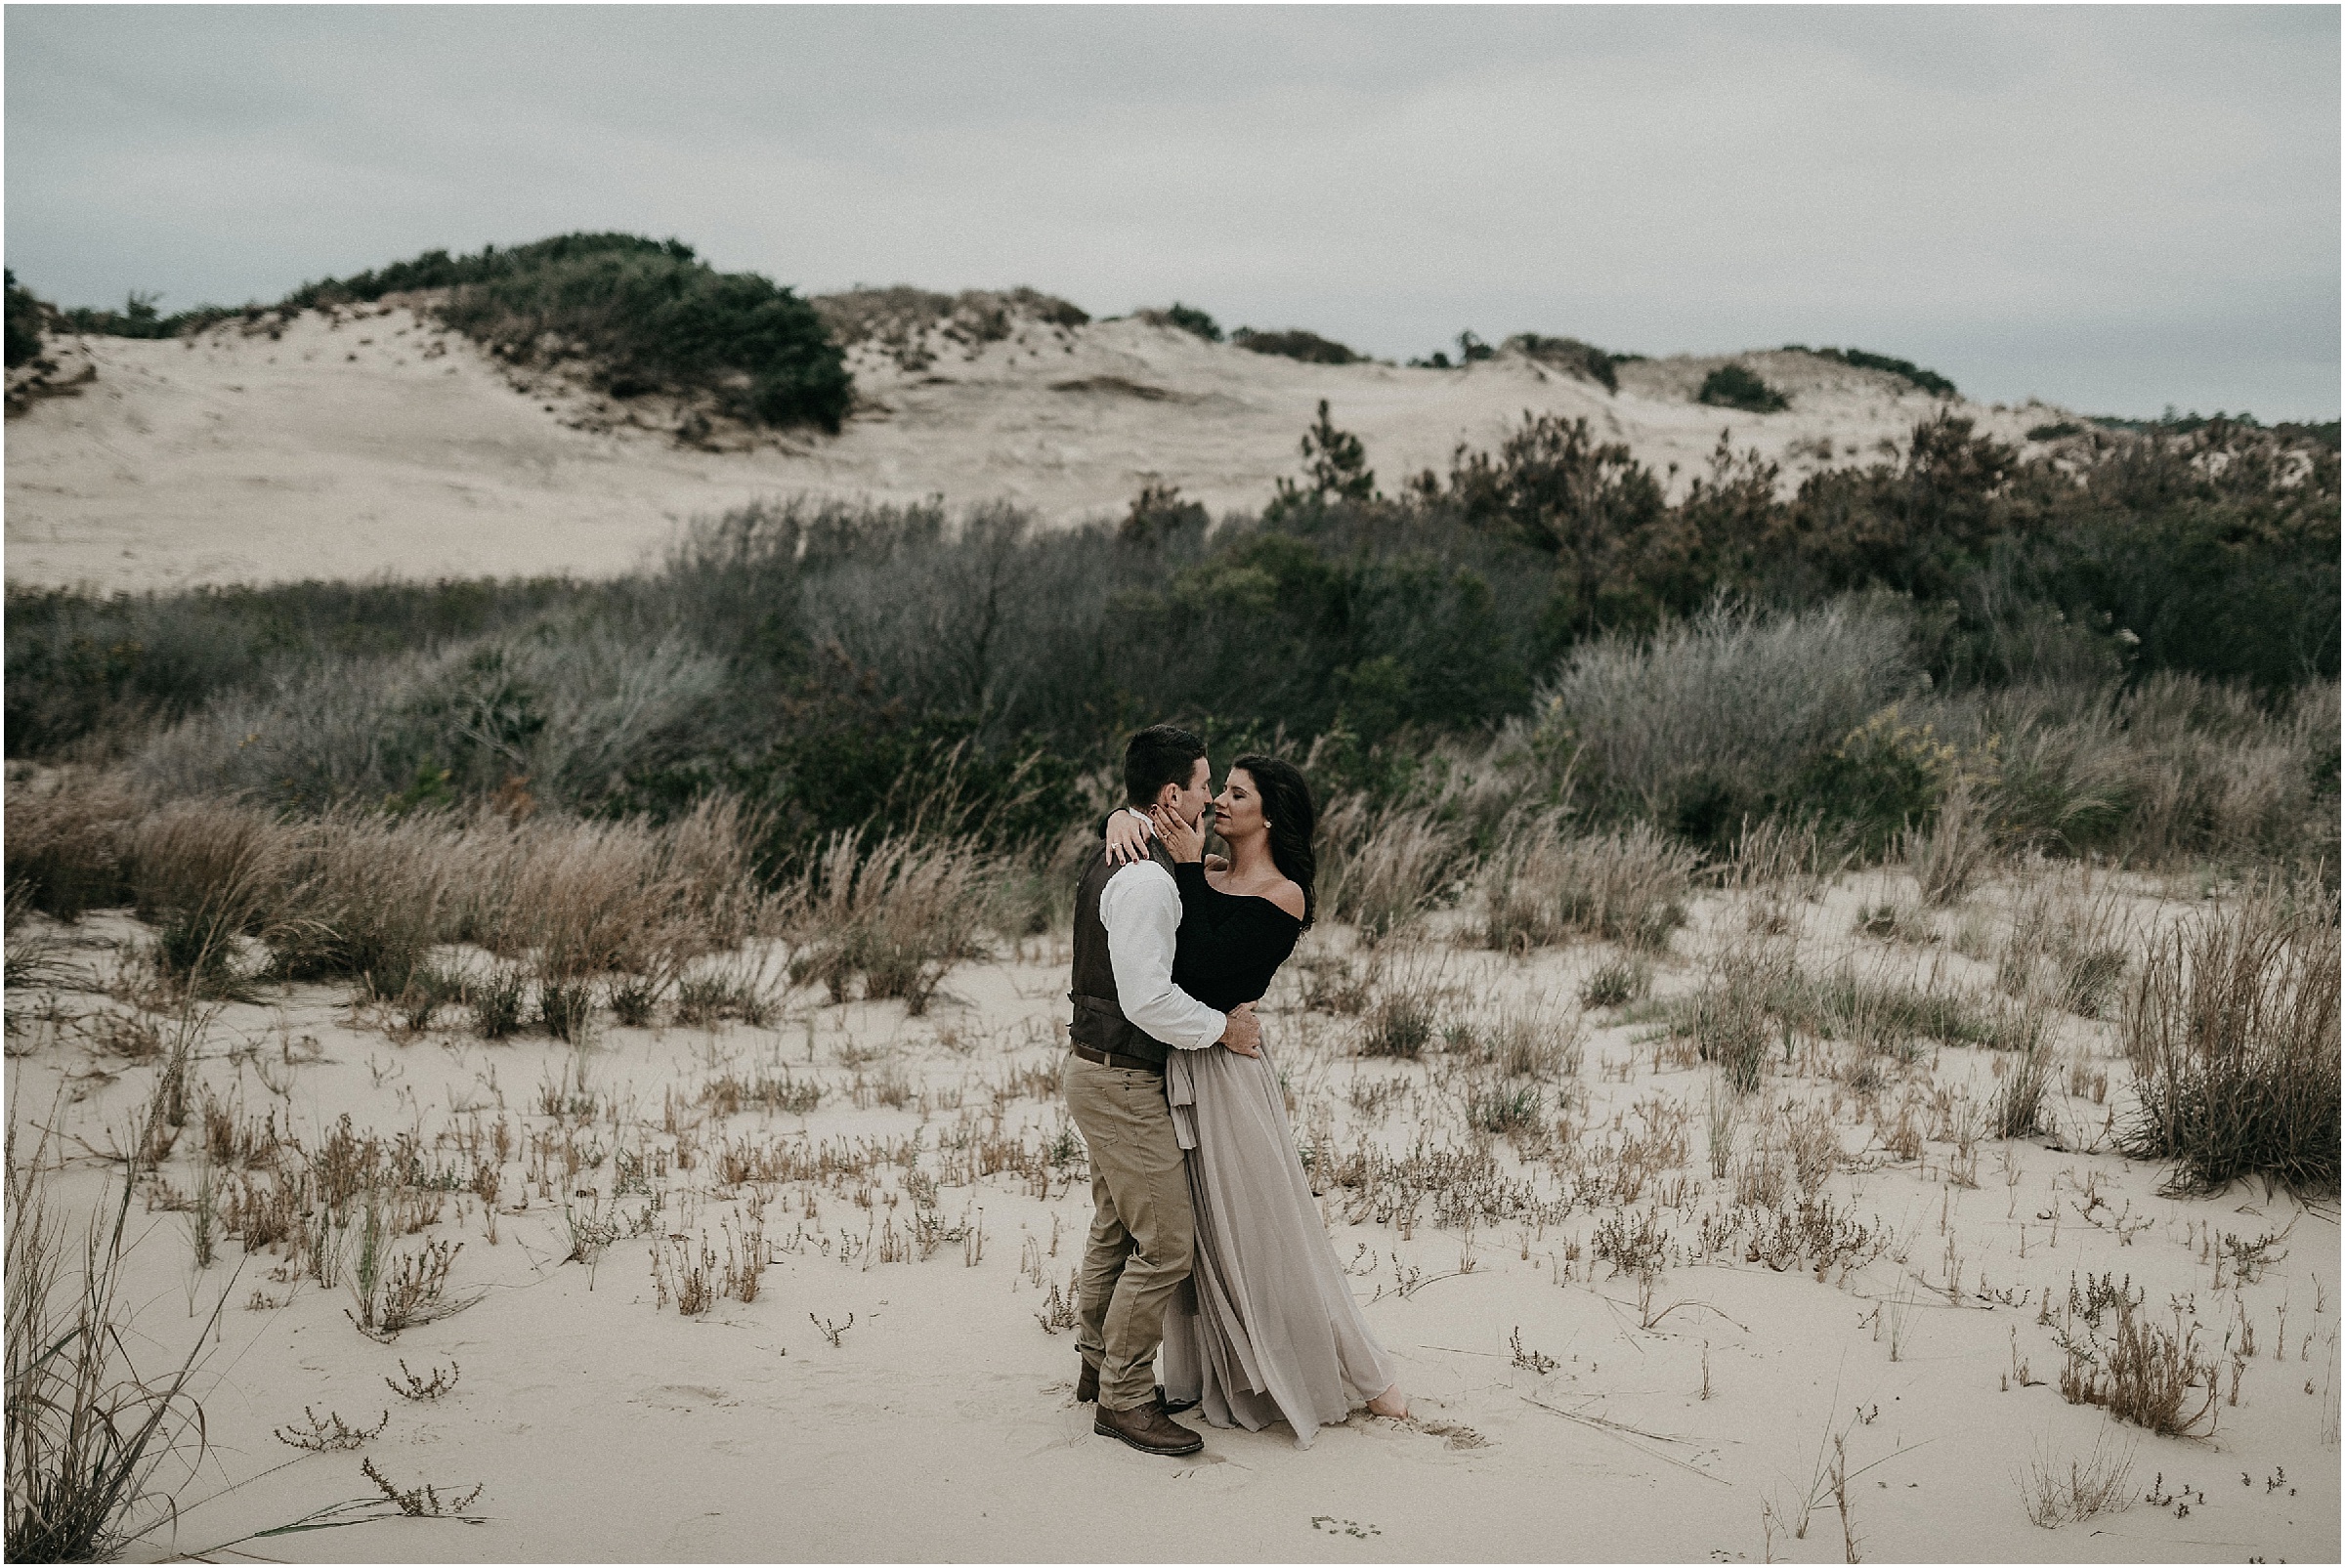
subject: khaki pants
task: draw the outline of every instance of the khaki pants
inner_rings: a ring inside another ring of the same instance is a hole
[[[1151,1401],[1165,1306],[1191,1273],[1193,1218],[1183,1153],[1174,1133],[1161,1075],[1095,1064],[1069,1053],[1061,1079],[1070,1112],[1088,1148],[1095,1208],[1081,1274],[1079,1350],[1100,1374],[1100,1405],[1121,1411]]]

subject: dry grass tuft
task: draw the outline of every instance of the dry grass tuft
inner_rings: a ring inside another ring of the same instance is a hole
[[[2106,883],[2097,895],[2054,887],[2039,887],[2021,903],[2008,938],[1995,956],[1997,986],[2011,996],[2046,995],[2065,1010],[2094,1020],[2110,1015],[2129,966],[2129,926],[2113,889]]]
[[[480,866],[463,932],[503,956],[530,956],[538,975],[564,980],[613,972],[669,978],[696,957],[736,945],[761,928],[768,913],[750,876],[750,841],[757,824],[731,798],[709,797],[677,822],[661,826],[634,820],[612,823],[532,819],[514,826],[487,817],[467,827],[458,849]]]
[[[1666,949],[1671,932],[1684,921],[1692,874],[1701,862],[1698,852],[1660,833],[1642,822],[1596,836],[1567,835],[1556,814],[1544,814],[1516,822],[1493,854],[1484,877],[1485,911],[1482,941],[1493,950],[1517,951],[1557,944],[1574,934],[1592,935],[1647,951]]]
[[[168,1460],[199,1463],[204,1444],[203,1413],[187,1386],[220,1312],[196,1335],[195,1347],[173,1372],[151,1380],[138,1374],[125,1345],[132,1311],[121,1297],[126,1270],[125,1227],[138,1172],[126,1171],[120,1197],[91,1215],[77,1269],[68,1268],[67,1237],[48,1194],[40,1154],[20,1165],[12,1125],[7,1154],[6,1330],[7,1483],[6,1554],[10,1561],[93,1561],[114,1556],[170,1511],[169,1498],[152,1488],[156,1470]]]
[[[1417,1059],[1441,1037],[1445,1019],[1453,1012],[1456,991],[1439,962],[1420,954],[1389,962],[1381,954],[1368,976],[1360,1008],[1359,1055]]]
[[[2172,1161],[2171,1190],[2207,1191],[2251,1174],[2306,1192],[2333,1191],[2337,1186],[2339,1143],[2339,933],[2333,901],[2292,913],[2276,898],[2259,894],[2180,927],[2148,956],[2121,1026],[2139,1106],[2120,1142],[2129,1157]]]
[[[1991,866],[1995,846],[1983,807],[1966,776],[1957,776],[1945,792],[1928,828],[1903,830],[1899,836],[1898,855],[1914,877],[1926,904],[1941,907],[1957,904],[1971,892]]]
[[[123,880],[123,834],[143,811],[143,802],[117,775],[68,768],[40,781],[11,782],[5,801],[6,884],[12,909],[21,900],[25,907],[70,922],[89,910],[120,903],[128,896]]]
[[[241,935],[268,937],[282,927],[283,895],[293,864],[294,835],[261,812],[218,801],[182,801],[168,804],[131,825],[124,834],[124,875],[138,917],[157,928],[154,957],[160,972],[200,992],[235,991],[239,979],[233,967]]]
[[[1430,807],[1372,809],[1363,797],[1352,795],[1336,802],[1320,820],[1317,838],[1320,869],[1316,887],[1325,916],[1353,923],[1363,941],[1376,942],[1407,926],[1440,902],[1467,861],[1465,835],[1455,826],[1438,821]]]
[[[1611,960],[1594,969],[1577,993],[1582,1005],[1588,1007],[1615,1007],[1645,999],[1650,996],[1653,976],[1651,964],[1642,957]]]
[[[1527,1079],[1545,1081],[1576,1078],[1582,1070],[1588,1030],[1582,1016],[1576,1012],[1557,1012],[1542,1000],[1501,1009],[1482,1023],[1454,1025],[1443,1032],[1443,1044],[1454,1053],[1465,1053],[1470,1060],[1503,1080]]]
[[[1738,1094],[1748,1094],[1760,1085],[1770,1050],[1783,1033],[1776,1021],[1782,997],[1797,976],[1790,952],[1785,949],[1730,947],[1715,959],[1708,979],[1692,999],[1688,1028],[1700,1059],[1717,1064],[1728,1087]]]
[[[1999,1032],[2005,1040],[2016,1042],[2016,1052],[1987,1108],[1987,1121],[1994,1137],[2005,1139],[2028,1136],[2042,1129],[2044,1096],[2053,1080],[2054,1056],[2043,1018],[2030,1007],[2020,1007],[2005,1021]]]
[[[286,887],[271,936],[275,974],[288,980],[351,979],[371,996],[401,997],[427,963],[432,947],[448,937],[452,894],[470,869],[444,824],[430,819],[400,819],[344,808],[287,833]]]
[[[802,947],[789,965],[793,983],[821,982],[834,1002],[847,1000],[853,981],[860,975],[866,999],[903,998],[911,1015],[921,1015],[950,965],[985,952],[981,934],[990,914],[995,863],[968,843],[889,837],[865,850],[857,833],[836,835],[805,873],[789,919],[791,935]]]

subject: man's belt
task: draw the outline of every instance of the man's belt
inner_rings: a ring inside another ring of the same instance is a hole
[[[1075,1055],[1091,1062],[1121,1069],[1162,1075],[1165,1070],[1164,1063],[1099,1049],[1073,1040],[1070,1044]]]

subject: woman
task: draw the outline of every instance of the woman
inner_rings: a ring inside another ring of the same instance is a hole
[[[1306,1448],[1320,1425],[1341,1422],[1362,1402],[1377,1416],[1406,1416],[1391,1363],[1367,1327],[1324,1229],[1295,1143],[1277,1072],[1266,1044],[1258,1058],[1222,1050],[1175,1051],[1167,1067],[1167,1088],[1186,1161],[1195,1216],[1195,1269],[1165,1320],[1165,1397],[1171,1409],[1198,1403],[1211,1423],[1258,1430],[1284,1418]],[[1183,908],[1172,978],[1197,999],[1223,1011],[1259,998],[1312,918],[1314,805],[1302,774],[1280,759],[1250,754],[1236,760],[1213,808],[1215,828],[1229,849],[1228,861],[1206,864],[1203,833],[1159,808],[1144,829],[1136,813],[1120,813],[1109,825],[1110,849],[1121,859],[1145,854],[1145,834],[1153,830],[1172,860]]]

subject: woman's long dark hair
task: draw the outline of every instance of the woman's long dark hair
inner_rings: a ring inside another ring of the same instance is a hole
[[[1235,759],[1230,769],[1247,771],[1255,784],[1268,827],[1269,848],[1276,868],[1302,890],[1305,906],[1302,924],[1308,928],[1315,918],[1315,852],[1312,845],[1317,812],[1310,787],[1300,771],[1285,760],[1261,754],[1246,754]]]

